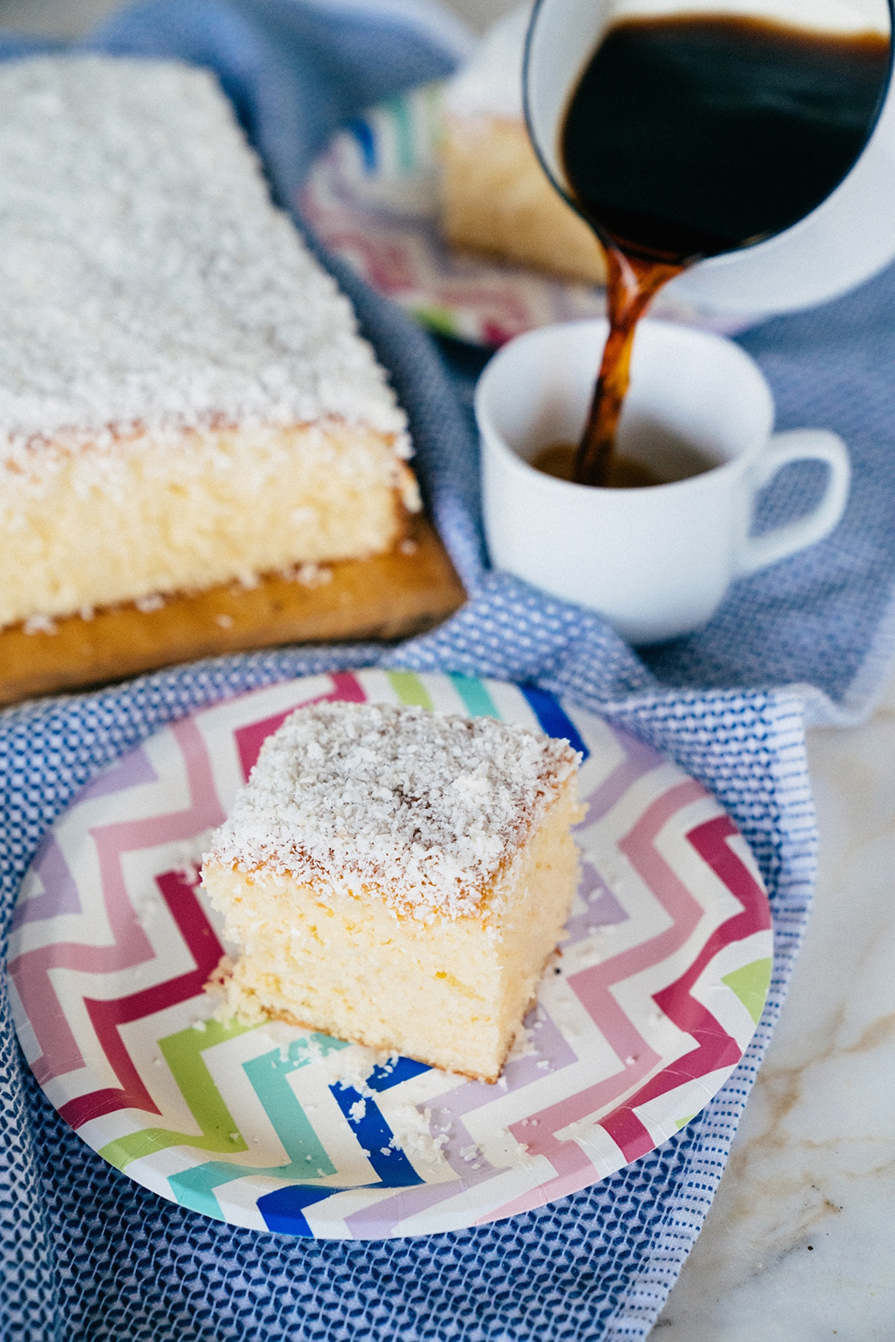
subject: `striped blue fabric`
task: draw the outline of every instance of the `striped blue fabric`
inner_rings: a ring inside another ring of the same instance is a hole
[[[0,1337],[38,1342],[107,1339],[123,1342],[429,1342],[589,1342],[646,1336],[695,1239],[724,1167],[733,1134],[779,1010],[808,913],[815,867],[815,828],[805,760],[803,712],[840,720],[865,710],[891,658],[895,491],[888,459],[895,361],[894,274],[824,310],[771,323],[742,338],[776,387],[782,424],[830,425],[846,436],[855,458],[855,493],[844,525],[827,543],[738,585],[708,630],[638,657],[598,619],[488,570],[479,520],[476,447],[469,420],[469,388],[479,362],[476,352],[437,346],[334,262],[410,416],[427,503],[471,592],[469,604],[442,628],[395,649],[359,646],[246,654],[177,668],[95,693],[29,704],[0,714],[0,912],[4,933],[24,873],[46,828],[97,771],[171,719],[240,690],[323,669],[371,664],[519,679],[546,712],[545,691],[597,710],[666,752],[716,793],[749,839],[771,893],[777,937],[771,994],[753,1043],[732,1078],[697,1120],[660,1148],[593,1188],[500,1224],[416,1240],[368,1243],[318,1242],[227,1227],[153,1195],[102,1163],[61,1121],[30,1077],[15,1044],[5,977],[0,982],[0,1264]],[[264,157],[276,195],[288,206],[305,169],[335,125],[401,87],[446,73],[457,54],[423,6],[362,0],[152,0],[123,11],[87,39],[93,49],[181,57],[213,67]],[[776,520],[803,505],[813,481],[794,475],[765,500],[765,516]],[[0,38],[0,56],[25,55],[35,44]],[[301,1206],[271,1207],[286,1228]]]

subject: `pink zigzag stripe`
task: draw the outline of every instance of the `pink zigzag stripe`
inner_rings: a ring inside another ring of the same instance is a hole
[[[60,1116],[76,1129],[96,1117],[125,1108],[134,1108],[150,1113],[160,1113],[143,1081],[138,1068],[129,1052],[118,1027],[197,996],[220,961],[223,950],[196,894],[200,879],[189,880],[182,872],[167,872],[157,877],[156,882],[193,959],[194,967],[186,973],[128,995],[109,1000],[85,998],[84,1003],[102,1049],[121,1086],[98,1089],[74,1098],[59,1107]]]
[[[541,1131],[533,1135],[531,1125],[511,1124],[512,1133],[529,1147],[530,1154],[547,1156],[559,1176],[543,1187],[546,1201],[563,1194],[573,1178],[592,1163],[577,1144],[562,1142],[555,1132],[607,1105],[656,1066],[661,1058],[646,1042],[613,995],[610,987],[667,958],[686,942],[702,915],[702,908],[654,847],[656,835],[673,815],[691,803],[706,796],[704,789],[692,779],[670,789],[651,804],[619,846],[650,855],[647,864],[639,866],[640,874],[671,919],[671,925],[656,936],[604,962],[570,976],[568,982],[619,1057],[632,1057],[636,1060],[624,1070],[535,1114]],[[493,1216],[513,1214],[503,1208]]]
[[[592,1162],[576,1142],[567,1142],[560,1145],[555,1153],[548,1158],[557,1172],[556,1177],[538,1185],[478,1219],[475,1224],[480,1225],[539,1208],[559,1198],[579,1191],[599,1177]]]
[[[401,242],[396,243],[388,236],[371,238],[353,228],[343,226],[337,221],[328,221],[331,226],[327,233],[327,246],[338,254],[346,252],[360,256],[362,269],[368,280],[389,293],[406,292],[418,287],[418,277],[413,267],[408,264],[405,245]]]
[[[188,839],[221,823],[224,816],[218,800],[206,748],[193,719],[185,718],[170,725],[185,762],[191,803],[187,810],[117,823],[90,831],[98,849],[102,890],[113,939],[111,946],[96,947],[77,943],[59,943],[21,954],[9,967],[25,1010],[44,1052],[31,1066],[40,1084],[85,1065],[48,973],[58,967],[93,973],[112,973],[155,959],[155,952],[128,899],[121,863],[122,854],[178,839]],[[332,678],[334,688],[322,698],[366,698],[358,681],[351,674],[337,673]],[[257,751],[269,730],[257,739]]]
[[[679,979],[654,995],[655,1002],[678,1027],[692,1036],[698,1045],[654,1078],[604,1120],[601,1125],[631,1161],[652,1148],[654,1144],[649,1132],[634,1112],[635,1108],[681,1084],[738,1062],[742,1054],[739,1046],[704,1005],[691,995],[691,989],[713,957],[727,944],[744,939],[769,927],[769,907],[764,893],[748,869],[726,841],[738,832],[729,817],[724,815],[703,823],[688,834],[688,839],[742,905],[741,912],[726,920],[707,941],[698,956]]]
[[[94,946],[71,942],[58,943],[19,955],[9,968],[43,1053],[31,1066],[40,1085],[85,1064],[52,983],[50,970],[62,968],[95,974],[119,972],[154,959],[156,954],[128,898],[122,867],[124,853],[194,836],[221,823],[224,817],[214,786],[210,763],[200,732],[188,717],[171,725],[186,765],[190,802],[185,810],[115,823],[90,831],[98,850],[101,886],[113,939],[110,946]]]
[[[693,965],[676,982],[654,994],[654,1001],[681,1029],[694,1034],[698,1046],[654,1078],[600,1124],[618,1145],[626,1164],[651,1150],[655,1142],[631,1110],[653,1096],[726,1065],[734,1065],[742,1055],[738,1045],[690,994],[690,988],[711,958],[724,946],[770,926],[769,910],[764,892],[726,841],[738,831],[728,816],[719,816],[687,833],[689,841],[743,905],[743,911],[729,919],[711,935]],[[596,1096],[597,1086],[543,1112],[553,1126],[542,1138],[533,1140],[530,1127],[512,1126],[517,1136],[526,1141],[532,1154],[545,1154],[558,1172],[558,1177],[491,1212],[482,1223],[525,1211],[581,1187],[579,1174],[592,1164],[576,1142],[560,1143],[554,1133],[575,1119],[587,1116],[578,1101],[590,1095],[590,1113],[606,1101]],[[662,823],[655,825],[656,802],[620,845],[655,890],[673,890],[667,880],[678,881],[652,844]],[[599,971],[615,967],[615,959],[570,979],[581,997],[578,981],[589,976],[591,991]],[[627,1082],[633,1068],[623,1074]],[[660,938],[644,944],[653,946]]]
[[[394,240],[390,232],[374,237],[359,232],[353,227],[346,227],[337,219],[325,221],[326,227],[317,229],[326,236],[326,245],[338,254],[348,253],[359,258],[360,268],[369,282],[391,295],[405,295],[419,292],[421,275],[403,238]],[[482,309],[486,299],[489,309],[497,310],[497,319],[511,323],[517,330],[528,316],[527,307],[515,291],[500,285],[490,286],[485,280],[472,282],[460,276],[455,277],[440,270],[434,272],[427,266],[427,292],[436,305]]]
[[[686,942],[703,914],[699,903],[654,846],[655,838],[667,822],[680,810],[706,795],[702,786],[689,779],[663,793],[647,809],[618,846],[629,856],[637,854],[636,868],[656,899],[669,915],[670,927],[608,960],[571,975],[567,981],[619,1057],[636,1056],[637,1062],[623,1072],[538,1113],[539,1125],[545,1130],[534,1144],[527,1129],[515,1134],[539,1154],[550,1155],[560,1147],[555,1131],[605,1105],[661,1060],[643,1038],[609,989],[613,986],[668,958]]]
[[[45,837],[32,865],[40,878],[44,892],[16,905],[11,925],[12,932],[29,922],[41,921],[67,913],[81,913],[80,894],[56,838],[55,830],[51,829]],[[112,768],[102,773],[84,788],[78,796],[77,804],[103,796],[112,795],[143,783],[156,781],[157,776],[142,748],[138,748]]]

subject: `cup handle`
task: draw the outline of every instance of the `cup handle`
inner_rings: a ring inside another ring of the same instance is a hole
[[[773,529],[759,536],[747,538],[741,553],[737,570],[738,576],[753,573],[821,540],[831,532],[841,519],[849,495],[851,468],[847,448],[839,436],[827,430],[799,429],[774,435],[758,465],[753,485],[756,491],[766,484],[790,461],[819,460],[829,467],[827,485],[820,502],[808,515]]]

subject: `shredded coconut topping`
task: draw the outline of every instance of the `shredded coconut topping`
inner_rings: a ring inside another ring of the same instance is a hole
[[[368,344],[359,338],[351,305],[308,252],[288,218],[271,204],[262,171],[211,74],[179,63],[80,55],[11,61],[0,68],[0,433],[6,439],[5,456],[22,461],[50,435],[75,440],[109,431],[269,423],[286,424],[338,419],[395,435],[398,454],[408,455],[403,415]]]
[[[324,702],[297,710],[265,744],[248,782],[216,837],[210,860],[248,872],[262,865],[326,891],[374,889],[394,910],[429,922],[437,912],[453,919],[477,911],[490,882],[525,840],[542,809],[577,766],[579,757],[566,742],[487,717],[471,719],[428,712],[418,707]]]

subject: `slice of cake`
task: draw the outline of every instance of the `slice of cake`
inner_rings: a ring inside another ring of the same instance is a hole
[[[405,420],[346,299],[310,254],[286,216],[272,206],[261,169],[212,75],[179,63],[69,55],[10,62],[0,70],[0,625],[183,590],[197,590],[291,566],[367,556],[391,548],[404,534],[407,511],[418,507]]]
[[[569,827],[580,816],[575,794],[578,756],[566,742],[489,718],[472,719],[429,713],[419,707],[321,703],[296,711],[268,741],[203,865],[203,881],[212,903],[225,917],[225,936],[243,949],[225,984],[227,1012],[250,1021],[270,1016],[482,1079],[495,1081],[569,913],[577,879],[577,853]]]
[[[522,69],[525,36],[531,7],[527,5],[507,16],[492,28],[469,61],[453,79],[446,89],[441,198],[443,231],[449,243],[460,249],[481,252],[560,276],[592,283],[605,282],[605,256],[590,227],[563,201],[548,180],[532,148],[524,122],[522,96]]]

